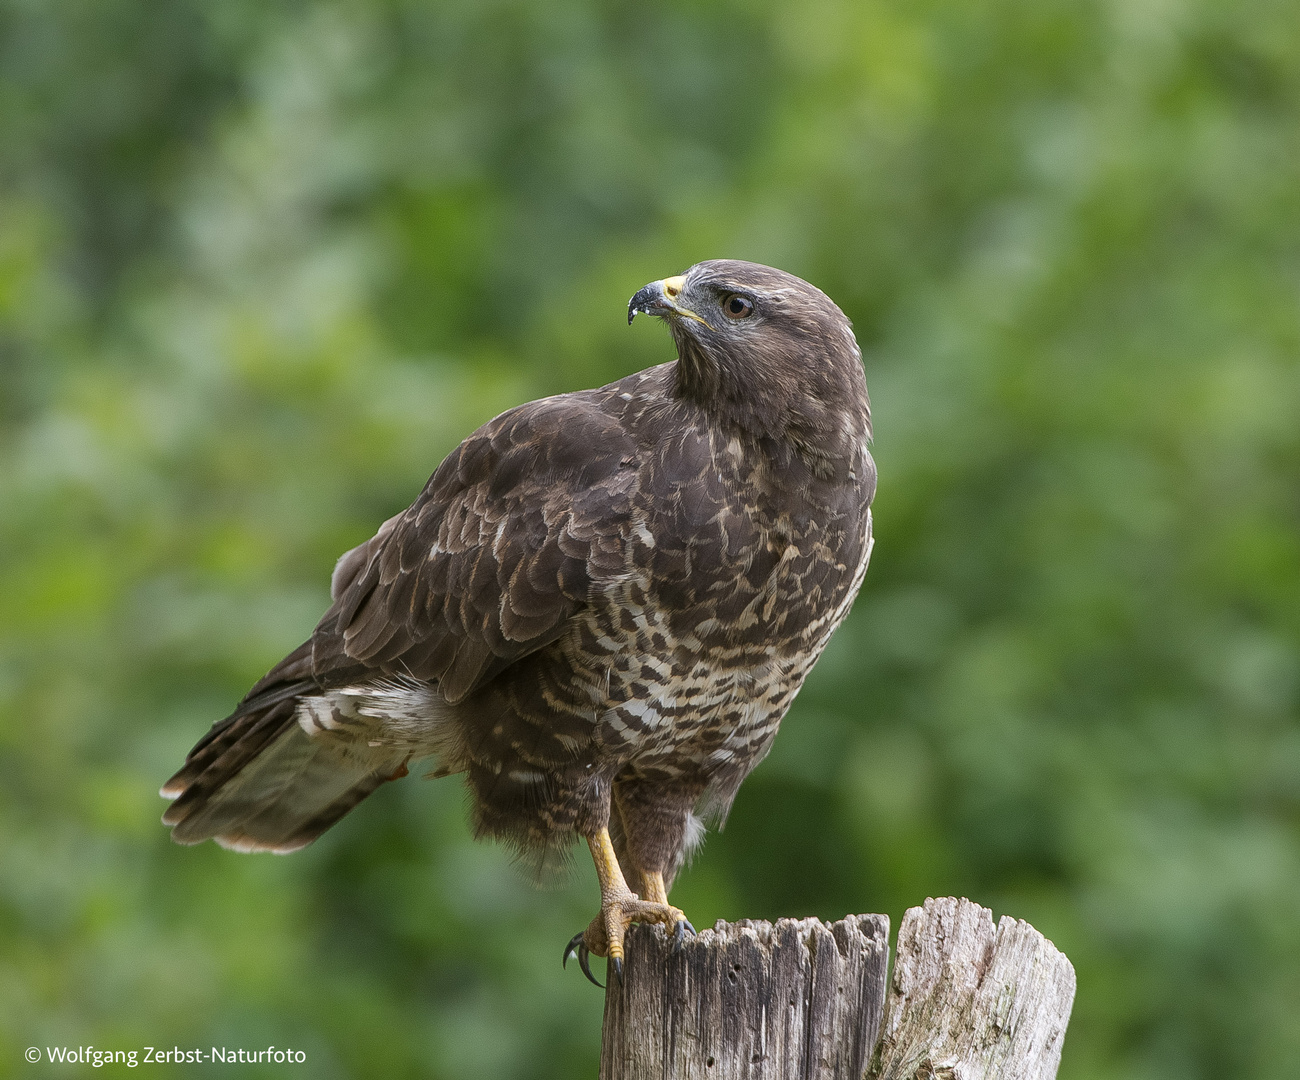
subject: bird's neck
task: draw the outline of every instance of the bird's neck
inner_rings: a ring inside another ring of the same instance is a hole
[[[869,401],[860,365],[854,362],[851,370],[837,370],[845,365],[830,357],[826,363],[802,365],[811,377],[796,381],[763,377],[763,373],[749,372],[743,376],[705,354],[690,341],[680,341],[674,395],[697,406],[713,421],[744,439],[779,455],[794,453],[820,473],[850,468],[871,433]]]

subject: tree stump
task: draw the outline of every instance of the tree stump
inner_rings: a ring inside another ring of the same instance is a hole
[[[851,916],[828,926],[816,919],[723,923],[688,940],[677,953],[662,927],[637,925],[629,932],[623,984],[611,981],[607,988],[600,1080],[794,1080],[861,1080],[881,1022],[886,981],[888,918],[882,915]]]
[[[1028,924],[1005,916],[995,930],[990,912],[967,900],[930,900],[904,915],[892,982],[887,984],[888,918],[882,915],[851,916],[829,926],[815,919],[724,923],[698,934],[676,952],[662,927],[634,926],[628,934],[624,981],[607,987],[600,1080],[914,1080],[1051,1080],[1055,1075],[1074,992],[1074,971],[1068,960]]]

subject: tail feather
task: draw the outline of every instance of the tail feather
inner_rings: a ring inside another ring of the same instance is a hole
[[[160,792],[164,798],[177,798],[219,758],[234,747],[240,747],[239,755],[225,762],[217,774],[232,773],[258,751],[265,742],[282,728],[286,718],[291,716],[297,700],[302,695],[319,689],[311,673],[311,642],[307,641],[289,654],[252,688],[230,716],[215,724],[188,753],[185,764],[163,787]],[[277,710],[273,707],[289,702],[288,710]]]
[[[240,852],[267,851],[288,853],[306,846],[316,839],[385,782],[404,775],[405,754],[393,759],[398,762],[395,768],[372,771],[322,808],[311,814],[311,807],[318,805],[316,800],[309,807],[284,803],[267,809],[238,827],[229,828],[213,838],[222,846]],[[183,843],[197,842],[178,838]],[[275,841],[267,837],[281,837]]]
[[[232,716],[217,726],[194,748],[182,769],[163,786],[162,794],[175,800],[163,817],[177,843],[194,844],[210,838],[223,846],[245,851],[293,851],[311,842],[387,780],[403,774],[409,751],[389,746],[375,746],[354,734],[326,732],[309,735],[296,720],[297,702],[305,687],[299,684],[292,687],[275,687],[244,702]]]
[[[265,744],[293,723],[294,702],[276,702],[267,709],[235,714],[215,727],[191,750],[184,765],[161,789],[162,797],[178,799],[178,804],[169,809],[168,815],[176,813],[233,775],[259,752]]]
[[[318,690],[317,684],[312,680],[299,680],[276,688],[254,697],[246,698],[230,716],[209,730],[196,744],[187,757],[187,764],[210,745],[222,742],[228,731],[237,721],[248,716],[264,715],[274,706],[286,702],[295,703],[300,696]],[[225,745],[229,745],[229,740],[225,738]]]

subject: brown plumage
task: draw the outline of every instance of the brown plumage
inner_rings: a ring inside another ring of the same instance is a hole
[[[686,851],[702,834],[698,814],[724,816],[742,780],[767,752],[782,716],[858,590],[870,551],[875,468],[869,453],[870,414],[860,355],[847,319],[823,293],[785,272],[744,262],[711,260],[638,291],[628,310],[667,318],[679,358],[604,387],[523,404],[482,426],[443,461],[413,505],[339,560],[332,582],[333,603],[307,642],[284,659],[200,742],[162,792],[175,800],[163,818],[182,844],[209,839],[240,850],[292,851],[310,842],[410,761],[431,758],[435,775],[464,773],[473,796],[476,832],[508,840],[539,862],[561,852],[579,835],[590,842],[602,883],[602,913],[574,946],[620,959],[623,929],[634,918],[687,925],[665,895]]]

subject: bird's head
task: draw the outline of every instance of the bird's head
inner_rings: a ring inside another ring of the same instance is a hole
[[[775,268],[737,260],[712,260],[696,264],[683,274],[649,283],[632,296],[628,310],[629,323],[638,312],[666,319],[680,355],[677,376],[679,394],[760,435],[793,437],[798,442],[840,442],[843,435],[857,444],[870,433],[870,416],[860,352],[848,318],[823,292],[802,279]]]

